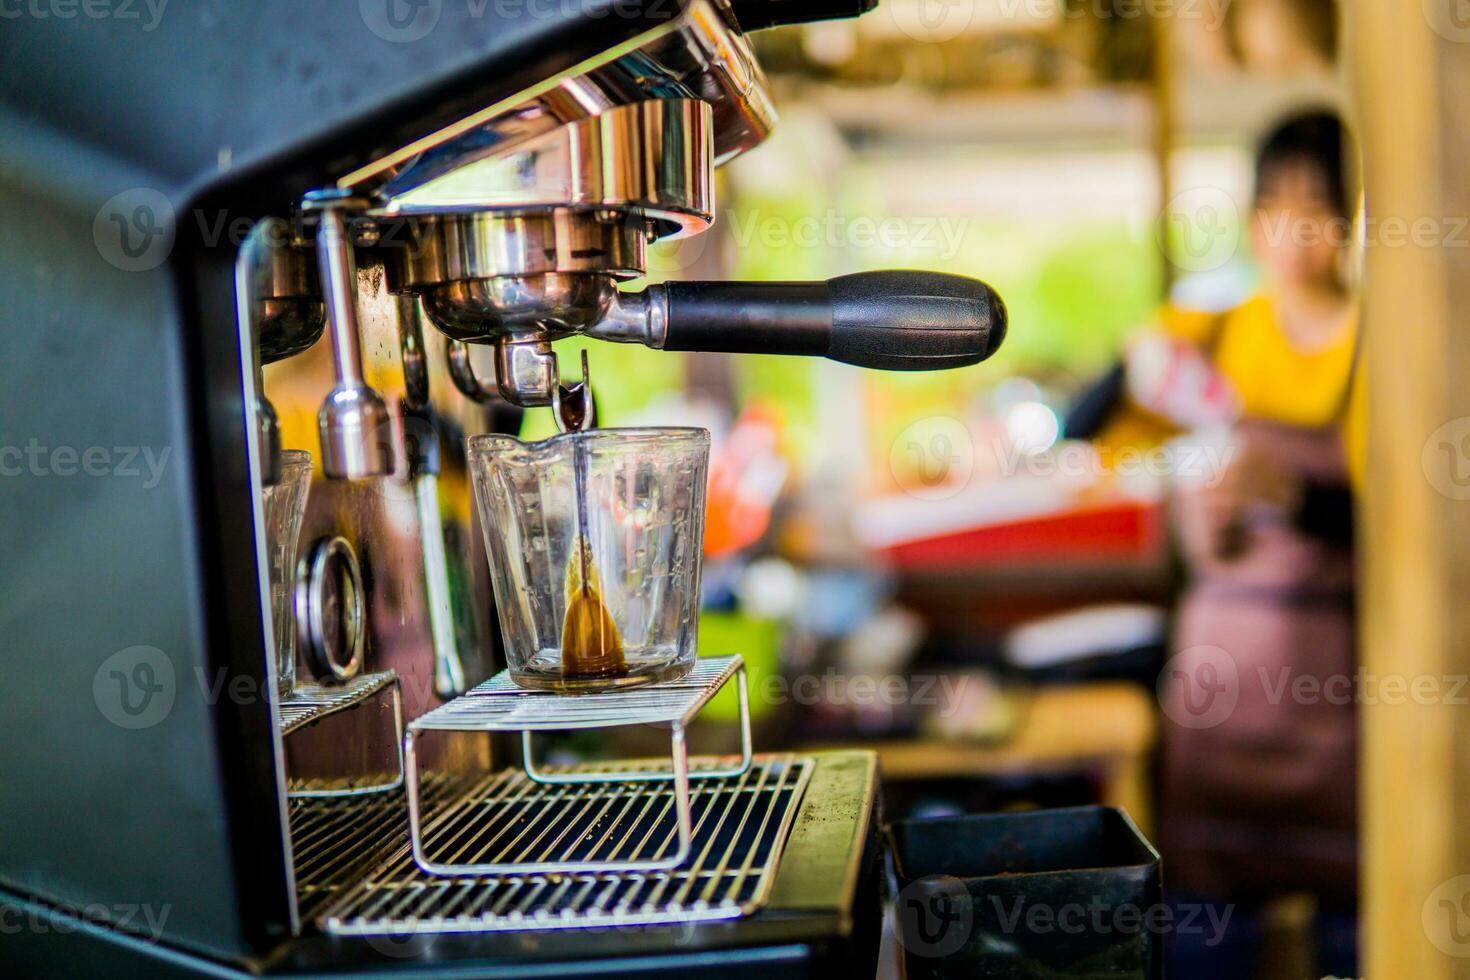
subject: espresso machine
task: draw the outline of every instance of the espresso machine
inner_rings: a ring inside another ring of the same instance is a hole
[[[513,5],[444,0],[178,0],[131,18],[26,14],[0,28],[0,301],[11,346],[1,369],[0,618],[7,667],[0,726],[0,966],[13,976],[53,969],[139,976],[384,972],[500,976],[763,969],[791,976],[870,966],[877,940],[876,763],[863,751],[751,757],[748,730],[739,762],[672,760],[704,778],[633,783],[535,769],[529,734],[521,770],[490,754],[486,723],[484,705],[521,705],[525,694],[495,689],[500,643],[465,444],[539,406],[576,428],[593,412],[597,345],[576,370],[555,344],[576,337],[668,350],[819,356],[873,369],[926,370],[971,366],[995,352],[1007,329],[1003,303],[981,281],[921,272],[867,273],[816,283],[669,282],[641,287],[651,243],[705,233],[715,221],[714,168],[760,145],[777,121],[747,34],[761,28],[864,14],[872,0],[605,0]],[[736,657],[705,664],[661,707],[614,709],[611,718],[682,727],[717,688],[744,681]],[[460,817],[512,803],[536,831],[525,867],[507,870]],[[638,811],[617,833],[681,840],[642,863],[602,823],[612,799]],[[551,842],[598,837],[603,865],[558,865]],[[592,701],[549,694],[550,712]],[[303,497],[285,491],[311,470]]]

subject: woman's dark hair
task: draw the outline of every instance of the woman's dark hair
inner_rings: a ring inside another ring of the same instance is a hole
[[[1317,169],[1322,175],[1329,202],[1340,216],[1349,216],[1351,207],[1347,182],[1345,128],[1339,116],[1329,111],[1312,111],[1291,116],[1274,127],[1262,142],[1257,152],[1255,176],[1256,194],[1258,199],[1282,170],[1304,164]]]

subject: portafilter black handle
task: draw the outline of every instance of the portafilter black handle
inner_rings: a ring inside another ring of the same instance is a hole
[[[731,9],[742,30],[748,32],[772,27],[857,17],[876,8],[878,0],[731,0]]]
[[[671,282],[650,289],[663,291],[660,348],[668,350],[820,356],[866,368],[913,371],[948,369],[976,364],[994,354],[1008,330],[1005,303],[989,285],[976,279],[932,272],[884,271],[841,276],[826,282]]]

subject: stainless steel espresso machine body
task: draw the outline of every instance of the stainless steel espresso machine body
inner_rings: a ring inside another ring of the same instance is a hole
[[[1004,306],[982,282],[919,272],[874,273],[819,283],[667,283],[636,290],[651,241],[705,232],[716,219],[713,168],[761,143],[776,121],[746,30],[862,13],[868,0],[582,0],[568,4],[173,0],[156,19],[25,17],[0,31],[0,196],[9,223],[0,241],[0,298],[11,343],[0,386],[0,526],[10,559],[0,569],[7,688],[0,724],[0,964],[140,973],[334,973],[366,968],[491,975],[619,970],[732,972],[758,966],[793,975],[861,960],[876,942],[875,765],[866,753],[832,753],[801,761],[802,786],[764,908],[747,918],[668,928],[465,930],[434,921],[393,935],[327,935],[316,915],[407,843],[402,800],[404,727],[486,680],[500,660],[463,448],[471,435],[513,425],[524,408],[551,405],[563,420],[592,411],[588,380],[567,382],[552,344],[575,335],[656,348],[824,356],[868,367],[931,370],[983,361],[1005,336]],[[272,502],[301,467],[301,449],[317,457],[295,561],[276,560]],[[485,768],[484,743],[467,739],[439,747],[424,759],[449,774]]]

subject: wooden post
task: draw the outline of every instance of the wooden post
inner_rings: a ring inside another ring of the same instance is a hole
[[[1160,291],[1162,298],[1168,299],[1177,272],[1169,246],[1168,228],[1175,185],[1172,166],[1176,135],[1175,126],[1176,85],[1177,77],[1173,39],[1173,13],[1163,9],[1151,17],[1152,69],[1149,88],[1153,113],[1152,147],[1157,169],[1159,201],[1159,215],[1155,232],[1161,244]]]
[[[1470,498],[1470,439],[1470,249],[1462,222],[1470,213],[1470,21],[1454,19],[1454,0],[1350,0],[1348,22],[1354,96],[1369,216],[1365,308],[1369,448],[1363,513],[1362,664],[1369,680],[1400,676],[1437,686],[1436,703],[1391,703],[1384,686],[1364,687],[1361,797],[1363,806],[1364,975],[1372,977],[1470,978],[1470,706],[1458,686],[1470,672]],[[1431,228],[1438,244],[1400,240],[1398,228]]]

